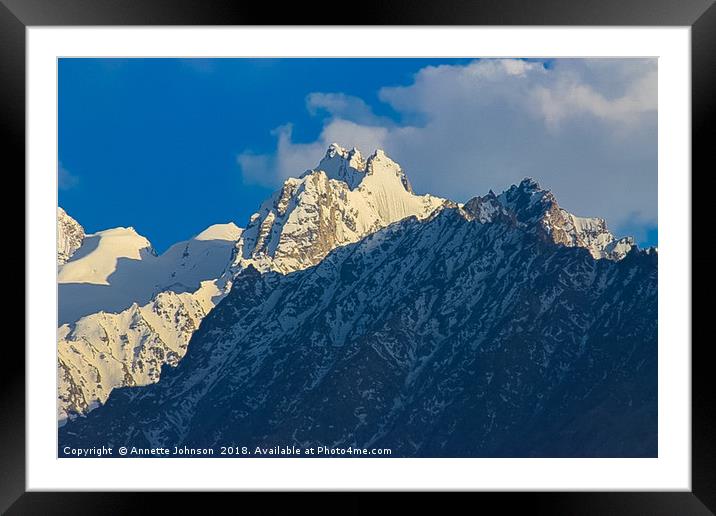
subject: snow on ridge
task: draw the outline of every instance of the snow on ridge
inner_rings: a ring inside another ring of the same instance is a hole
[[[349,150],[336,143],[332,143],[328,148],[324,156],[315,168],[308,170],[298,178],[300,180],[319,171],[324,172],[328,178],[346,183],[350,189],[356,188],[364,178],[366,170],[366,161],[363,157],[360,151],[356,148]]]
[[[328,178],[346,183],[351,190],[358,188],[368,177],[375,174],[381,176],[385,174],[381,179],[389,182],[393,176],[397,177],[409,193],[413,193],[407,177],[398,164],[387,155],[383,149],[377,149],[365,159],[360,150],[354,147],[350,151],[336,143],[332,143],[328,148],[324,156],[315,168],[307,170],[299,179],[306,177],[320,171],[324,172]]]
[[[609,231],[605,219],[598,217],[583,217],[577,216],[561,208],[552,192],[541,187],[535,179],[528,177],[521,181],[519,185],[513,185],[497,197],[500,203],[526,227],[540,232],[555,244],[570,247],[581,247],[587,249],[594,259],[622,260],[635,245],[633,237],[617,238]]]
[[[136,261],[149,260],[157,258],[148,239],[138,234],[133,228],[118,227],[86,235],[82,244],[71,259],[60,268],[58,275],[58,283],[88,283],[102,285],[109,285],[108,279],[117,269],[118,262],[123,259]]]
[[[82,317],[102,311],[113,313],[121,312],[135,303],[142,305],[149,302],[156,293],[168,290],[176,292],[193,292],[200,287],[202,281],[213,280],[222,274],[229,263],[241,231],[234,223],[212,225],[194,238],[174,244],[161,255],[157,255],[148,239],[137,233],[133,227],[113,228],[85,236],[81,245],[70,260],[58,268],[59,307],[58,316],[60,324],[73,323]]]
[[[211,225],[192,239],[196,240],[218,240],[237,241],[243,230],[234,223],[232,222],[222,224],[222,223]]]

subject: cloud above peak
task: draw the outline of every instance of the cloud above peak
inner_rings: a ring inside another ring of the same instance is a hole
[[[73,174],[66,169],[61,162],[58,165],[58,188],[62,190],[68,190],[76,186],[79,182],[79,178]]]
[[[331,142],[360,149],[365,155],[381,147],[406,170],[417,193],[428,192],[459,201],[516,183],[526,176],[534,177],[553,191],[563,206],[578,215],[605,217],[613,229],[627,231],[640,226],[656,225],[657,201],[657,59],[558,59],[544,62],[509,59],[483,59],[460,65],[429,66],[418,70],[410,84],[398,86],[386,85],[377,92],[379,100],[397,113],[396,121],[377,116],[374,109],[363,99],[340,92],[312,92],[305,97],[308,114],[322,119],[322,129],[314,142],[294,142],[290,123],[273,131],[278,141],[274,153],[257,155],[246,151],[237,157],[245,181],[273,186],[316,165]]]
[[[350,120],[358,124],[371,125],[392,125],[390,119],[376,116],[373,112],[372,108],[362,99],[341,93],[327,93],[315,92],[309,94],[306,99],[306,106],[310,114],[314,116],[319,115],[322,111],[331,116],[338,119]]]

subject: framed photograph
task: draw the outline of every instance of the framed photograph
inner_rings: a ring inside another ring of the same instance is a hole
[[[383,6],[316,22],[304,14],[223,3],[2,1],[3,106],[9,151],[25,174],[25,350],[9,345],[4,393],[2,510],[10,513],[127,513],[151,492],[350,491],[472,491],[496,505],[548,514],[711,514],[716,506],[709,344],[692,329],[692,223],[705,218],[692,215],[693,172],[711,153],[705,130],[713,120],[715,9],[710,1],[641,3],[539,2],[533,5]],[[351,510],[367,511],[354,493]]]

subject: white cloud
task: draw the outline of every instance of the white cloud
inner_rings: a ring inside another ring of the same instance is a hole
[[[338,142],[347,147],[355,147],[362,150],[384,148],[388,129],[378,126],[364,126],[345,119],[332,119],[330,123],[326,124],[317,140],[310,143],[296,143],[292,141],[292,125],[288,124],[278,127],[271,133],[278,137],[276,152],[270,155],[255,154],[247,151],[237,155],[237,161],[241,169],[244,181],[267,186],[276,186],[289,177],[297,177],[318,163],[331,143]]]
[[[610,68],[603,63],[595,66],[603,73],[608,74],[613,73],[623,81],[623,90],[611,98],[609,94],[597,90],[593,85],[584,82],[585,78],[572,70],[560,73],[561,64],[558,68],[553,81],[546,85],[538,85],[533,92],[546,122],[554,126],[564,119],[585,113],[596,118],[624,124],[634,124],[640,121],[640,115],[657,109],[657,73],[656,64],[636,77],[624,76],[623,70],[613,70],[617,66],[623,67],[630,65],[612,61],[614,65]]]
[[[354,96],[346,95],[342,93],[325,93],[315,92],[309,94],[306,99],[306,105],[310,114],[314,115],[319,114],[322,109],[335,118],[340,118],[352,121],[359,124],[376,125],[392,125],[391,120],[375,116],[372,109],[364,100]]]
[[[63,190],[67,190],[72,188],[77,185],[79,181],[78,177],[70,173],[60,162],[58,168],[58,188]]]
[[[273,187],[289,177],[297,177],[317,164],[325,153],[329,144],[335,142],[343,142],[344,145],[361,149],[374,149],[384,147],[388,130],[378,126],[364,126],[344,119],[334,119],[324,127],[319,139],[311,143],[296,143],[292,141],[292,125],[288,124],[279,127],[272,132],[277,138],[277,148],[275,153],[270,155],[260,155],[249,152],[242,153],[237,157],[237,161],[241,168],[243,179],[248,182]]]
[[[400,115],[402,123],[387,122],[375,116],[366,101],[339,93],[313,93],[306,98],[309,113],[326,115],[322,131],[315,141],[308,143],[292,142],[290,125],[277,129],[277,148],[274,154],[257,156],[245,152],[238,157],[244,180],[274,185],[315,165],[331,142],[358,147],[366,154],[380,146],[406,169],[417,192],[429,192],[460,201],[490,190],[500,190],[530,175],[555,192],[562,206],[580,215],[605,217],[616,230],[656,224],[657,204],[657,63],[655,59],[558,59],[546,67],[542,63],[519,60],[479,60],[463,66],[444,65],[420,69],[409,86],[383,87],[377,95]]]

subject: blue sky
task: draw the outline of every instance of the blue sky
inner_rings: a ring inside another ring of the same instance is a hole
[[[499,190],[529,174],[554,191],[562,206],[582,216],[604,216],[617,234],[635,234],[642,244],[656,244],[656,113],[650,96],[652,63],[602,62],[587,66],[579,60],[531,63],[526,69],[509,61],[494,67],[491,61],[404,59],[61,59],[59,63],[59,203],[90,232],[117,226],[133,226],[161,252],[176,241],[186,239],[213,223],[235,221],[240,227],[287,175],[298,175],[315,164],[333,138],[346,147],[356,145],[367,155],[380,145],[405,168],[418,193],[427,191],[462,201],[491,189]]]

